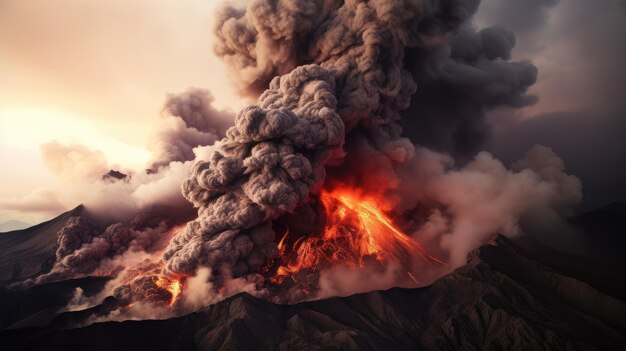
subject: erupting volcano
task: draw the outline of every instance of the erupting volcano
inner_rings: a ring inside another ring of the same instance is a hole
[[[338,265],[344,265],[352,267],[363,267],[372,260],[383,265],[391,261],[402,263],[414,255],[419,255],[429,262],[440,264],[445,263],[428,254],[422,245],[396,227],[388,215],[383,212],[375,199],[360,195],[358,191],[347,187],[322,191],[319,197],[324,209],[326,223],[320,236],[302,236],[293,241],[288,230],[278,244],[280,265],[271,281],[281,284],[286,276],[296,281],[297,274],[303,270],[316,271]],[[407,271],[408,276],[413,277],[411,272]]]
[[[340,278],[327,279],[340,267],[351,271],[346,275],[377,272],[386,278],[381,286],[413,286],[422,285],[464,263],[466,253],[501,231],[518,233],[518,219],[532,208],[559,216],[581,197],[578,179],[565,174],[563,164],[548,148],[533,149],[518,172],[511,172],[485,152],[459,170],[450,156],[426,150],[405,137],[399,122],[411,106],[426,69],[439,58],[439,51],[450,50],[450,60],[432,65],[445,72],[448,65],[488,70],[495,82],[484,82],[484,100],[519,106],[528,100],[525,91],[536,80],[536,68],[529,63],[510,61],[510,33],[496,26],[477,31],[468,24],[479,3],[473,0],[405,1],[280,1],[254,0],[245,8],[226,6],[217,14],[215,52],[228,65],[241,93],[257,100],[234,115],[211,107],[213,96],[199,88],[168,98],[163,113],[169,124],[159,133],[149,171],[133,176],[116,171],[107,172],[118,176],[98,179],[109,188],[121,188],[136,204],[114,224],[77,219],[61,231],[52,271],[22,285],[103,271],[128,274],[120,286],[113,287],[114,296],[128,304],[151,300],[177,311],[188,301],[212,302],[244,290],[274,301],[296,302],[322,295],[323,285],[342,286]],[[162,197],[152,195],[156,188],[182,184],[181,189]],[[50,145],[53,153],[71,153],[58,145]],[[421,112],[407,118],[421,120]]]
[[[392,219],[384,210],[383,200],[364,194],[361,190],[345,186],[337,186],[328,190],[323,190],[313,197],[321,206],[319,218],[324,223],[320,232],[300,233],[287,227],[277,244],[278,252],[276,257],[267,261],[262,271],[280,294],[282,285],[288,277],[287,285],[291,287],[295,286],[306,294],[317,288],[314,283],[298,285],[300,277],[309,277],[313,274],[315,281],[321,271],[339,266],[366,269],[372,265],[386,266],[391,263],[399,265],[406,273],[407,277],[414,281],[419,272],[413,272],[411,261],[416,257],[420,257],[429,265],[444,266],[445,262],[429,254],[421,244],[394,224]],[[161,273],[159,266],[131,277],[126,281],[132,286],[133,294],[154,302],[165,302],[167,296],[171,296],[166,304],[174,308],[183,290],[186,275],[169,275]]]
[[[545,332],[566,314],[541,311],[573,286],[518,253],[512,240],[534,231],[577,236],[574,244],[586,243],[572,219],[582,198],[582,181],[566,172],[564,161],[549,148],[539,144],[503,163],[483,148],[491,132],[490,123],[506,115],[497,125],[505,129],[539,100],[527,91],[537,80],[538,70],[531,61],[514,58],[515,35],[500,24],[481,28],[485,21],[473,19],[481,0],[250,0],[220,7],[214,19],[214,52],[230,74],[238,113],[217,104],[210,91],[193,87],[184,93],[167,95],[162,114],[151,135],[145,158],[133,166],[106,160],[126,144],[109,143],[113,154],[51,140],[40,148],[44,165],[69,184],[59,192],[40,189],[12,207],[40,211],[44,200],[58,208],[85,203],[51,221],[20,231],[0,235],[0,300],[16,301],[46,289],[59,289],[49,307],[33,301],[33,310],[2,306],[10,312],[0,320],[0,327],[48,326],[62,330],[114,320],[167,319],[180,316],[171,325],[182,325],[179,335],[214,349],[235,349],[240,336],[249,333],[286,342],[279,345],[250,343],[252,349],[311,349],[309,342],[326,347],[339,340],[359,349],[385,349],[384,338],[409,350],[421,345],[455,349],[488,347],[491,340],[500,339],[526,346],[527,336],[551,341],[577,333],[572,330]],[[396,288],[401,291],[365,298],[368,309],[336,302],[349,295]],[[150,97],[154,94],[115,81],[115,93]],[[451,339],[427,343],[404,337],[412,333],[428,339],[429,332]],[[583,294],[593,301],[605,301],[583,286],[584,293],[563,300],[575,305]],[[263,312],[251,308],[243,292],[262,300]],[[556,1],[518,1],[535,7],[554,6]],[[611,310],[596,320],[619,326]],[[225,320],[233,320],[231,330],[217,331]],[[536,318],[551,321],[536,330]],[[31,62],[18,55],[6,62]],[[391,322],[391,332],[375,325]],[[75,131],[92,125],[77,123]],[[493,244],[505,249],[488,248],[476,249]],[[135,139],[126,129],[123,138]],[[589,310],[571,316],[592,315]],[[272,323],[257,322],[268,316]],[[456,339],[470,335],[470,342]],[[532,52],[527,44],[520,52]],[[329,319],[321,311],[333,311]]]

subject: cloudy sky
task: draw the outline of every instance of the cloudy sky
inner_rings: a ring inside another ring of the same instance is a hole
[[[60,187],[58,181],[41,159],[40,145],[55,140],[65,143],[77,143],[99,152],[111,163],[140,170],[149,160],[148,141],[160,117],[160,110],[167,93],[180,92],[191,86],[212,90],[217,108],[237,110],[248,102],[236,94],[221,63],[212,53],[212,16],[219,1],[207,0],[2,0],[0,4],[0,157],[3,167],[0,177],[0,221],[19,219],[34,223],[61,212],[72,205],[59,202],[48,189]],[[540,98],[535,105],[516,110],[496,109],[488,113],[494,127],[492,137],[485,148],[507,163],[519,158],[535,143],[551,146],[565,161],[569,172],[582,178],[585,197],[584,207],[600,206],[611,200],[626,200],[626,124],[624,92],[626,88],[626,2],[622,0],[484,0],[474,23],[479,28],[497,24],[510,28],[516,33],[517,45],[513,52],[514,59],[529,59],[539,68],[539,79],[530,91]]]
[[[492,111],[495,128],[488,150],[505,162],[510,162],[531,146],[538,143],[549,146],[564,160],[569,173],[577,175],[583,182],[583,210],[602,206],[612,201],[626,202],[626,101],[624,95],[626,85],[626,0],[589,1],[583,0],[485,0],[477,17],[478,24],[500,24],[512,29],[516,33],[517,45],[513,52],[515,58],[531,60],[539,69],[538,82],[529,90],[539,97],[538,104],[519,111]]]
[[[216,2],[196,0],[139,0],[130,2],[121,0],[2,0],[0,6],[0,158],[5,166],[0,175],[0,222],[9,218],[20,218],[31,222],[43,219],[63,209],[53,206],[48,210],[38,202],[47,198],[37,191],[54,185],[55,178],[42,162],[39,146],[54,139],[66,143],[80,143],[94,150],[100,150],[110,162],[140,169],[150,157],[146,146],[167,93],[179,92],[191,86],[209,88],[216,98],[216,106],[237,109],[245,103],[229,86],[227,76],[220,62],[213,56],[211,38],[212,16]]]

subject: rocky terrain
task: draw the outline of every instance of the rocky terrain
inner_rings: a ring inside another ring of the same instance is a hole
[[[9,321],[5,302],[13,301],[25,306],[38,301],[36,289],[61,292],[75,286],[90,287],[102,283],[92,279],[52,284],[31,288],[27,293],[4,292],[0,298],[3,302],[3,329],[0,338],[3,349],[82,349],[101,350],[124,349],[209,349],[242,350],[271,349],[281,350],[306,349],[412,350],[417,349],[515,349],[519,350],[542,349],[624,349],[626,342],[626,303],[624,299],[624,267],[607,265],[606,277],[596,282],[583,282],[570,276],[589,276],[577,268],[575,256],[553,252],[550,259],[570,268],[569,276],[562,274],[548,264],[541,263],[518,245],[502,236],[492,245],[486,245],[471,254],[467,265],[442,278],[429,287],[414,289],[395,289],[289,305],[278,305],[241,293],[196,313],[173,319],[98,323],[80,328],[72,328],[72,322],[78,321],[114,302],[109,300],[89,311],[54,313],[54,308],[13,312]]]

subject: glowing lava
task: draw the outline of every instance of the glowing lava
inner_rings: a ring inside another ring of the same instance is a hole
[[[180,280],[174,279],[170,279],[159,275],[155,283],[157,286],[168,291],[171,295],[171,300],[170,298],[169,306],[173,306],[182,292],[182,285]]]
[[[429,262],[444,263],[429,254],[420,244],[395,226],[389,216],[384,213],[374,199],[365,198],[352,189],[340,188],[334,190],[321,192],[320,199],[327,217],[324,231],[321,236],[302,237],[295,241],[289,249],[285,241],[289,233],[285,234],[277,246],[281,255],[281,264],[272,280],[276,283],[281,283],[287,276],[296,281],[295,275],[299,272],[306,269],[314,271],[337,264],[363,267],[367,260],[375,260],[383,265],[392,260],[401,262],[411,255],[418,254]]]

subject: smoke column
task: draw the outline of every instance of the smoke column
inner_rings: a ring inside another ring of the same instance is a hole
[[[198,208],[199,217],[171,241],[164,257],[167,273],[191,275],[200,266],[207,266],[217,273],[226,267],[236,276],[258,272],[263,262],[277,253],[271,221],[294,210],[319,190],[326,178],[326,166],[341,164],[363,148],[388,161],[379,172],[393,174],[395,165],[407,161],[414,152],[414,147],[407,139],[400,137],[399,112],[407,108],[417,88],[412,76],[404,66],[406,48],[431,47],[450,38],[459,27],[477,9],[478,1],[352,1],[331,1],[294,2],[290,1],[251,1],[245,11],[227,7],[219,15],[217,54],[239,74],[241,90],[251,94],[260,91],[268,81],[270,85],[257,100],[257,105],[246,108],[237,115],[235,123],[206,162],[200,162],[193,167],[191,177],[183,183],[183,194]]]

